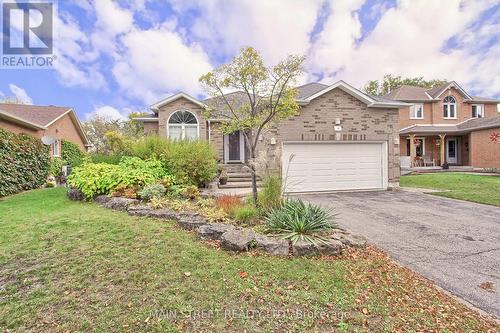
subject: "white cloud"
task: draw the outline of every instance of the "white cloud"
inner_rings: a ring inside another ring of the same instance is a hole
[[[126,118],[125,116],[121,114],[119,110],[113,107],[108,105],[104,105],[104,106],[97,107],[91,112],[86,114],[86,119],[88,120],[94,117],[101,117],[107,120],[125,120]]]
[[[174,9],[181,14],[194,6],[203,14],[196,18],[190,31],[196,39],[200,40],[208,52],[218,57],[233,57],[243,46],[252,46],[261,52],[266,61],[273,64],[290,54],[306,54],[309,47],[310,35],[315,25],[318,13],[322,6],[322,0],[297,0],[293,1],[285,0],[261,1],[246,0],[232,1],[216,0],[212,1],[198,0],[187,1],[183,0],[174,1]]]
[[[198,82],[198,77],[212,69],[206,54],[198,44],[186,44],[178,34],[170,30],[168,26],[162,26],[154,29],[146,30],[136,29],[122,37],[123,51],[113,68],[113,74],[120,87],[130,96],[141,100],[148,104],[154,102],[166,94],[181,90],[195,95],[201,92]]]
[[[21,102],[25,104],[33,104],[33,100],[24,89],[11,83],[10,85],[9,83],[9,88],[11,92],[19,102]]]
[[[324,43],[315,46],[310,52],[322,55],[310,64],[312,71],[326,73],[326,81],[343,79],[359,87],[363,86],[368,80],[381,78],[384,74],[389,73],[406,76],[423,76],[427,78],[444,78],[457,81],[465,87],[488,95],[497,94],[500,89],[500,81],[494,73],[500,73],[500,63],[494,60],[500,58],[500,50],[496,44],[479,52],[476,41],[481,39],[479,35],[491,33],[495,28],[495,22],[476,31],[470,27],[480,16],[482,12],[492,6],[493,2],[487,1],[461,2],[457,0],[451,1],[417,1],[401,0],[396,7],[387,9],[371,33],[358,43],[359,33],[352,28],[360,24],[358,16],[351,16],[351,24],[341,25],[332,14],[329,19],[337,22],[328,22],[322,34],[332,44]],[[452,46],[451,50],[446,50],[446,43],[455,36],[463,37],[469,42]],[[339,36],[345,36],[338,43]]]

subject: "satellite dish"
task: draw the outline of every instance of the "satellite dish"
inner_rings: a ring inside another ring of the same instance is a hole
[[[54,143],[55,142],[55,138],[48,136],[44,136],[41,138],[41,142],[42,141],[44,145],[50,145]]]

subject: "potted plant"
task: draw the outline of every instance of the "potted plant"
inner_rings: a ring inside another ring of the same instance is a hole
[[[227,183],[228,177],[227,171],[224,169],[222,170],[221,171],[219,177],[219,184],[221,185],[225,185]]]

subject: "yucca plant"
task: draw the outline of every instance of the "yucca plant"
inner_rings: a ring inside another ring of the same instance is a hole
[[[332,213],[319,206],[304,202],[299,199],[290,199],[284,202],[282,206],[271,210],[266,218],[266,228],[268,233],[275,235],[292,242],[293,244],[299,241],[306,241],[314,244],[326,242],[325,234],[338,226],[333,222],[334,216]]]

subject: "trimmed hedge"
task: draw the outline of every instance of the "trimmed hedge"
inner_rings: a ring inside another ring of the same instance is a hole
[[[41,141],[25,134],[16,134],[0,129],[0,197],[17,193],[21,191],[40,187],[45,183],[49,170],[50,161],[49,154],[49,146],[44,146]]]

